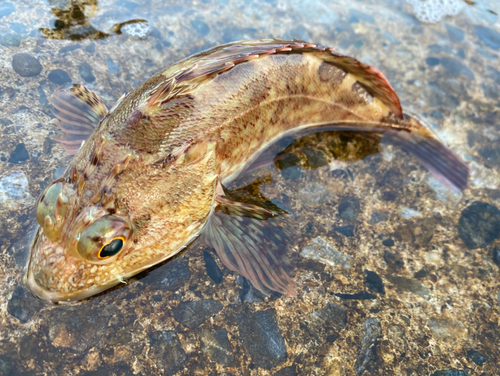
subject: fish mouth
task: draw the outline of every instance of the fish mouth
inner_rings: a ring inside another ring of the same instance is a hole
[[[121,282],[119,281],[92,287],[79,291],[72,291],[68,292],[54,291],[48,289],[40,285],[35,279],[32,272],[29,268],[24,278],[24,283],[27,288],[32,294],[41,299],[53,302],[53,303],[64,302],[72,302],[81,300],[97,294],[110,288]]]

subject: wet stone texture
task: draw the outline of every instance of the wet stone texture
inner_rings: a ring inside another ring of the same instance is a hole
[[[297,376],[379,376],[394,375],[473,376],[500,375],[500,112],[500,24],[495,0],[484,0],[434,24],[420,23],[405,0],[298,1],[292,0],[246,2],[242,0],[167,1],[123,0],[74,1],[0,0],[0,288],[0,376],[44,375]],[[196,241],[177,256],[94,298],[80,302],[56,305],[34,298],[22,284],[31,240],[36,230],[35,205],[41,191],[64,172],[69,160],[55,138],[62,135],[53,121],[49,101],[53,91],[80,83],[99,94],[108,107],[151,75],[181,59],[215,45],[248,38],[300,38],[334,48],[337,52],[357,58],[383,72],[398,94],[405,111],[416,115],[471,167],[469,186],[462,192],[452,191],[397,145],[374,136],[332,131],[288,139],[274,151],[280,158],[231,182],[230,190],[248,186],[291,214],[293,239],[290,251],[298,297],[272,293],[266,296],[252,286],[249,281],[224,267],[214,252]]]

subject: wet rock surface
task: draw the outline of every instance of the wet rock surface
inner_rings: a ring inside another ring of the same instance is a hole
[[[410,13],[412,8],[403,1],[390,6],[373,0],[246,2],[240,0],[188,3],[98,0],[98,7],[76,0],[70,13],[67,1],[0,1],[0,60],[4,68],[0,75],[0,294],[3,309],[0,313],[0,375],[119,375],[226,376],[357,375],[492,375],[499,375],[500,301],[496,209],[500,207],[499,98],[500,90],[498,19],[484,8],[496,9],[493,0],[485,0],[435,24],[421,24]],[[35,299],[21,287],[24,269],[36,224],[34,206],[42,190],[63,172],[70,161],[54,138],[62,134],[52,121],[48,99],[57,88],[82,83],[100,95],[108,106],[158,71],[191,54],[236,39],[282,36],[300,38],[324,45],[374,66],[387,77],[407,112],[416,115],[471,167],[469,186],[462,193],[451,190],[387,137],[336,132],[300,137],[291,148],[284,144],[276,161],[238,178],[231,189],[251,185],[256,178],[266,182],[257,188],[268,199],[283,206],[293,220],[292,272],[299,296],[260,293],[246,279],[224,267],[214,252],[196,241],[176,257],[92,299],[57,306]],[[121,34],[108,33],[116,22],[147,18],[148,25],[124,25]],[[54,82],[48,73],[61,69],[68,76]],[[39,33],[49,27],[60,39],[47,39]],[[26,151],[8,162],[19,143]],[[85,16],[77,22],[64,17]]]
[[[271,310],[252,313],[239,314],[235,316],[241,341],[255,365],[265,369],[270,369],[285,362],[288,356],[286,345],[276,321],[275,312]]]

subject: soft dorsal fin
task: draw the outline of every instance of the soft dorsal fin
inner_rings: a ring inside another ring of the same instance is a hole
[[[98,95],[81,85],[75,85],[67,91],[63,90],[58,90],[50,97],[49,101],[53,107],[52,112],[56,118],[55,123],[61,129],[64,134],[62,137],[54,138],[57,142],[61,143],[69,155],[75,155],[84,140],[85,141],[107,113],[107,109],[103,102]]]

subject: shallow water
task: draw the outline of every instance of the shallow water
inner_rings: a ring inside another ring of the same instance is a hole
[[[0,287],[0,375],[133,375],[363,375],[500,375],[500,240],[499,140],[500,25],[493,1],[465,7],[457,16],[446,17],[436,24],[423,24],[414,17],[411,6],[403,1],[338,1],[186,1],[81,1],[53,0],[41,1],[9,1],[0,3]],[[57,306],[35,299],[21,285],[31,235],[35,227],[34,205],[43,188],[63,172],[67,160],[62,149],[49,138],[57,132],[46,98],[56,89],[80,82],[100,94],[109,105],[152,74],[186,56],[212,46],[236,40],[274,37],[300,38],[335,48],[341,53],[355,57],[381,70],[397,92],[406,111],[420,116],[471,168],[470,186],[460,194],[448,190],[423,169],[416,160],[390,144],[375,145],[351,135],[325,134],[303,138],[285,151],[297,156],[260,169],[234,183],[235,188],[259,181],[261,194],[294,215],[297,237],[294,252],[298,298],[275,294],[264,297],[245,280],[223,267],[212,250],[196,242],[177,258],[121,287],[84,302]],[[335,139],[334,160],[317,151]]]

